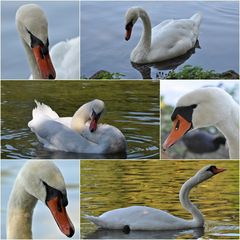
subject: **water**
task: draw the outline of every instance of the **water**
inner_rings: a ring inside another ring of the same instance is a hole
[[[30,71],[25,52],[17,31],[15,23],[15,14],[17,10],[20,6],[30,2],[22,1],[1,1],[1,12],[2,16],[1,29],[1,43],[2,47],[1,58],[1,79],[28,79],[30,75]],[[37,4],[43,9],[48,20],[48,30],[49,36],[50,48],[55,44],[59,42],[79,36],[79,1],[66,1],[68,2],[60,1],[33,1]]]
[[[121,158],[159,158],[159,82],[155,81],[143,81],[140,85],[138,81],[63,81],[58,82],[42,81],[2,81],[2,134],[2,159],[31,158],[57,158],[86,159]],[[34,99],[44,103],[50,106],[61,116],[72,116],[79,106],[95,98],[102,99],[105,103],[106,111],[100,122],[112,125],[120,129],[125,136],[128,144],[127,156],[118,154],[112,155],[80,154],[68,153],[57,151],[50,151],[42,147],[35,135],[30,130],[27,125],[32,118],[32,110],[35,106]]]
[[[65,180],[69,203],[67,207],[68,214],[74,225],[75,229],[74,239],[79,239],[80,234],[79,217],[79,168],[79,161],[71,160],[59,160],[54,162],[61,171],[63,175]],[[16,161],[12,160],[2,160],[1,163],[1,239],[6,239],[6,218],[7,204],[8,200],[13,184],[18,173],[20,169],[24,164],[25,160],[20,160]],[[32,228],[33,235],[33,239],[38,239],[42,238],[49,239],[66,239],[65,235],[63,235],[59,229],[48,208],[41,202],[39,200],[34,210]]]
[[[232,69],[238,72],[239,68],[239,14],[239,9],[238,2],[222,1],[206,2],[208,1],[178,1],[140,2],[136,1],[132,2],[124,1],[105,2],[87,1],[81,2],[81,74],[90,77],[96,72],[102,69],[112,72],[119,72],[125,74],[125,78],[130,79],[137,79],[142,77],[139,71],[132,67],[129,59],[131,51],[136,45],[140,38],[142,30],[142,24],[140,20],[135,24],[131,38],[127,43],[124,39],[125,34],[124,17],[126,10],[132,6],[141,6],[149,13],[152,23],[152,27],[164,20],[174,18],[174,19],[187,18],[198,12],[202,12],[203,18],[200,29],[199,42],[201,49],[196,49],[194,54],[176,69],[181,69],[183,65],[189,64],[196,65],[208,70],[214,70],[218,72],[226,71]],[[159,70],[152,69],[151,77],[155,78]]]
[[[239,170],[238,161],[224,161],[220,160],[216,161],[203,160],[195,161],[161,161],[157,160],[139,161],[100,161],[83,160],[81,163],[81,238],[122,239],[147,239],[151,238],[158,239],[160,238],[165,239],[190,239],[194,238],[211,239],[235,239],[239,237],[239,231],[238,227],[239,221]],[[201,184],[196,188],[191,191],[191,199],[203,213],[205,220],[205,229],[169,231],[131,231],[130,234],[125,234],[121,231],[114,231],[97,229],[95,225],[84,219],[84,215],[92,215],[97,216],[107,211],[118,208],[136,205],[148,206],[161,209],[185,219],[191,219],[190,215],[181,205],[178,198],[179,189],[185,181],[196,173],[199,169],[208,164],[213,164],[220,168],[226,168],[226,171]]]

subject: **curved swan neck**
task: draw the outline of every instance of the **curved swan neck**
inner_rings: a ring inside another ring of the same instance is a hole
[[[72,118],[71,125],[72,129],[78,132],[79,132],[84,128],[86,123],[89,119],[89,113],[90,109],[86,106],[87,107],[82,107],[78,109],[75,113]]]
[[[216,126],[223,134],[226,137],[228,146],[229,146],[229,151],[230,159],[239,159],[239,106],[236,104],[235,104],[231,112],[232,114],[226,119],[216,124]]]
[[[24,188],[20,182],[16,181],[12,191],[10,197],[8,205],[7,226],[7,238],[10,239],[31,239],[32,237],[32,230],[31,232],[32,220],[33,210],[37,202],[37,199],[31,195],[26,192]]]
[[[182,205],[186,210],[192,214],[193,218],[193,220],[197,226],[203,226],[204,222],[204,219],[202,214],[198,208],[189,200],[189,194],[191,189],[199,183],[196,178],[196,175],[185,182],[182,186],[179,194],[179,198]]]
[[[152,33],[151,22],[149,17],[146,11],[140,8],[138,8],[138,15],[141,19],[143,23],[143,27],[144,27],[140,40],[136,48],[146,49],[144,50],[149,51],[151,46],[151,37]]]
[[[25,49],[27,56],[29,64],[31,68],[33,79],[43,79],[43,76],[42,76],[36,63],[36,61],[32,52],[30,48],[26,42],[22,39],[23,45]]]

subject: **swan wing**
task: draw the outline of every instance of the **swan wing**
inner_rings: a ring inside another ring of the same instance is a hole
[[[57,121],[49,119],[43,119],[35,125],[31,124],[31,128],[32,132],[34,132],[39,140],[44,146],[45,147],[52,150],[56,150],[68,152],[87,153],[98,153],[99,151],[99,147],[94,143],[89,141],[83,137],[78,133],[61,123]]]
[[[180,228],[183,228],[187,223],[185,220],[174,216],[166,212],[161,210],[148,207],[140,206],[131,206],[133,207],[122,208],[110,211],[107,212],[98,217],[86,216],[87,219],[91,221],[95,224],[103,228],[112,229],[123,229],[124,226],[128,225],[131,230],[168,230]]]
[[[189,49],[193,48],[197,40],[199,33],[199,28],[201,20],[201,15],[198,13],[194,15],[189,19],[171,20],[167,20],[154,27],[152,30],[152,42],[150,51],[148,57],[148,61],[152,62],[157,61],[162,61],[176,57],[185,54]]]
[[[80,63],[79,65],[80,44],[80,37],[76,37],[67,41],[64,41],[60,42],[53,46],[50,52],[51,57],[56,71],[56,79],[79,79],[80,75],[79,74]]]

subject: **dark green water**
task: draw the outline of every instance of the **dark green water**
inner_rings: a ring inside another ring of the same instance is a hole
[[[2,81],[2,106],[1,110],[2,122],[1,134],[2,142],[2,159],[31,158],[60,158],[85,159],[94,158],[129,158],[133,159],[146,158],[159,158],[159,81],[126,81]],[[34,100],[35,99],[48,105],[62,117],[67,116],[72,116],[77,109],[83,104],[97,98],[105,102],[106,111],[100,122],[112,125],[120,129],[126,137],[128,146],[127,155],[102,155],[84,154],[68,153],[57,151],[50,151],[42,147],[35,136],[30,130],[27,125],[32,118],[32,109],[35,107]]]
[[[239,235],[239,170],[238,161],[217,160],[179,161],[154,160],[142,161],[100,161],[82,160],[81,165],[81,238],[108,239],[189,239],[195,238],[202,239],[238,239]],[[109,210],[136,205],[153,207],[166,211],[176,216],[186,219],[191,219],[191,216],[181,205],[178,198],[179,191],[183,183],[195,174],[200,169],[207,164],[213,164],[220,168],[225,168],[227,170],[198,185],[198,186],[192,189],[190,196],[191,201],[200,209],[204,216],[205,220],[205,229],[197,229],[170,231],[132,231],[128,234],[125,234],[121,231],[116,231],[101,230],[84,218],[84,215],[92,215],[97,216]]]

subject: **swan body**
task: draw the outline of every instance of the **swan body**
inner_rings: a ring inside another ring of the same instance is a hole
[[[46,148],[68,152],[85,153],[118,153],[126,151],[126,141],[124,135],[116,127],[106,124],[96,124],[104,110],[104,102],[96,99],[81,106],[72,117],[64,117],[62,118],[48,106],[44,104],[41,104],[36,101],[37,107],[32,111],[33,119],[27,124],[36,135],[39,140]]]
[[[229,150],[229,154],[231,159],[239,159],[239,106],[233,99],[229,94],[222,89],[217,87],[208,87],[191,91],[180,98],[177,103],[174,111],[171,117],[173,123],[173,127],[169,135],[163,144],[163,148],[166,149],[171,146],[185,134],[190,130],[203,127],[214,126],[225,136]]]
[[[60,171],[52,161],[43,161],[36,160],[32,161],[27,161],[26,163],[20,171],[16,179],[9,198],[7,220],[7,239],[32,239],[32,233],[31,229],[32,221],[32,217],[34,208],[38,200],[42,201],[50,210],[61,231],[67,236],[70,237],[74,235],[74,227],[69,218],[65,209],[68,203],[66,189],[63,177]]]
[[[190,19],[170,20],[166,20],[159,24],[153,28],[151,28],[151,22],[149,17],[147,13],[143,8],[137,7],[131,7],[127,12],[125,16],[126,35],[125,39],[129,40],[131,36],[131,32],[134,25],[138,18],[141,18],[143,25],[143,32],[140,40],[136,47],[131,51],[130,59],[132,62],[141,64],[159,62],[174,58],[182,55],[195,46],[199,33],[199,29],[202,17],[203,16],[199,13],[194,14]]]
[[[203,227],[204,223],[204,218],[200,211],[191,202],[188,197],[191,188],[200,183],[210,178],[216,174],[225,170],[226,169],[218,169],[214,166],[210,166],[208,165],[203,168],[197,172],[194,176],[184,183],[180,191],[179,195],[182,206],[193,215],[193,220],[186,220],[172,215],[164,211],[157,209],[149,207],[141,206],[134,206],[112,210],[102,214],[98,217],[90,216],[86,216],[87,219],[91,221],[98,226],[109,229],[126,229],[126,225],[130,230],[167,230],[186,229],[190,228]]]
[[[50,53],[56,72],[56,79],[79,79],[80,76],[79,71],[80,66],[79,62],[80,52],[80,37],[76,37],[66,41],[62,41],[56,44],[51,48]]]
[[[29,78],[38,79],[79,79],[79,58],[80,38],[78,37],[64,42],[64,41],[57,44],[52,48],[50,54],[49,53],[48,25],[47,18],[42,9],[38,5],[34,4],[25,4],[18,9],[16,13],[16,23],[18,31],[27,55],[30,66],[32,71],[32,76]]]

